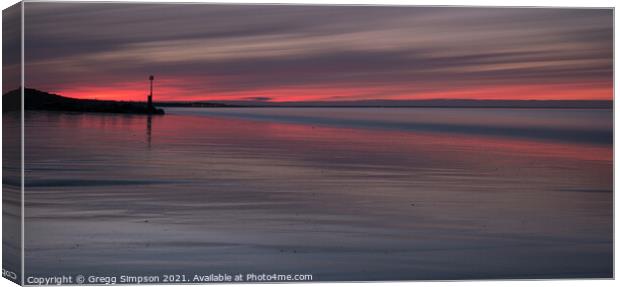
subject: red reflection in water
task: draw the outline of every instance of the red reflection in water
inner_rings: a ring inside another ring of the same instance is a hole
[[[163,146],[178,143],[206,144],[210,142],[216,142],[223,146],[267,146],[275,150],[281,149],[302,154],[318,151],[324,153],[343,151],[372,155],[379,152],[409,154],[417,153],[440,158],[454,155],[454,153],[471,152],[485,154],[495,154],[514,157],[524,156],[531,157],[558,158],[593,161],[612,161],[612,148],[607,146],[576,143],[523,139],[507,137],[446,133],[419,132],[345,128],[299,124],[244,120],[202,116],[166,115],[155,116],[150,120],[143,116],[81,116],[79,120],[62,118],[63,124],[80,128],[114,132],[121,136],[125,134],[145,134],[147,129],[152,138],[153,144]]]

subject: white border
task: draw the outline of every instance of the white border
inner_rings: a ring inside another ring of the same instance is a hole
[[[376,0],[266,0],[243,0],[239,1],[231,0],[208,1],[186,0],[138,0],[128,1],[62,0],[62,2],[168,2],[191,3],[255,3],[272,4],[276,3],[297,4],[341,4],[374,5],[409,5],[432,6],[487,6],[522,7],[603,7],[615,8],[615,1],[609,0],[493,0]],[[498,284],[511,287],[524,285],[531,286],[615,286],[614,280],[483,280],[479,281],[413,281],[389,282],[373,282],[369,284],[385,286],[459,286],[463,287],[478,286],[494,286]],[[370,283],[319,283],[323,286],[341,286],[345,287],[365,285]],[[618,76],[615,72],[616,43],[618,30],[614,28],[614,83],[618,83]],[[616,233],[617,215],[615,211],[615,207],[618,199],[614,191],[614,239],[618,238]],[[18,2],[14,0],[0,0],[2,10]],[[22,191],[22,246],[24,238],[24,195]],[[23,37],[23,16],[22,18],[22,88],[24,81],[24,72],[23,67],[24,55],[23,50],[24,46]],[[22,137],[22,189],[23,190],[24,171],[23,167],[24,159],[24,142]],[[0,281],[0,286],[16,286],[12,282],[3,278]],[[614,164],[614,190],[616,190],[616,178],[620,177],[620,172],[616,169]],[[316,286],[317,283],[289,283],[298,286]],[[614,115],[614,142],[616,142],[616,128],[618,121]],[[237,284],[237,286],[265,286],[265,284]],[[24,115],[22,111],[22,136],[24,132]],[[614,274],[618,274],[618,265],[614,263]],[[620,105],[617,101],[614,101],[614,112]],[[40,2],[46,0],[24,0],[28,2]],[[22,281],[24,274],[24,261],[22,260]],[[614,162],[620,157],[614,152]],[[614,27],[616,27],[615,10],[614,12]],[[614,260],[617,250],[614,247]],[[186,285],[166,285],[170,286],[188,286]],[[22,259],[24,257],[24,251],[22,247]],[[614,84],[614,95],[617,88]],[[144,285],[148,286],[162,286],[160,285]],[[0,109],[2,104],[0,100]]]

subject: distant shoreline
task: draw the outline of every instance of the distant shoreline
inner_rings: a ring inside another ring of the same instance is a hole
[[[183,103],[177,102],[158,102],[157,105],[163,107],[174,107],[215,108],[453,108],[457,109],[468,108],[491,109],[599,109],[613,109],[613,101],[591,101],[587,100],[579,101],[569,101],[563,100],[547,101],[513,100],[509,101],[485,100],[430,100],[426,101],[399,101],[383,103],[364,102],[354,103],[320,103],[316,102],[302,103],[268,103],[246,102],[187,102]]]
[[[296,102],[277,102],[244,100],[234,101],[205,101],[183,102],[158,102],[158,106],[169,107],[215,107],[266,108],[491,108],[496,109],[503,108],[528,109],[613,109],[613,100],[481,100],[459,99],[439,99],[417,100],[378,100],[343,101],[318,101]]]

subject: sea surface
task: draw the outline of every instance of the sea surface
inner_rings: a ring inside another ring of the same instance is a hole
[[[611,110],[563,109],[311,108],[167,108],[164,116],[97,114],[26,111],[25,119],[25,276],[72,275],[144,275],[185,274],[188,279],[195,274],[311,274],[314,281],[612,277],[613,260],[613,123]]]

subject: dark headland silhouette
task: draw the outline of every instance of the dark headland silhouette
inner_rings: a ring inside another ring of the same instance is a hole
[[[141,102],[116,101],[102,100],[78,99],[66,97],[29,88],[24,88],[24,110],[31,110],[65,111],[78,112],[118,113],[129,114],[148,114],[161,115],[165,114],[164,110],[159,108],[154,107],[150,109],[147,103]],[[3,111],[20,110],[21,96],[21,92],[19,88],[3,95]]]

